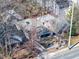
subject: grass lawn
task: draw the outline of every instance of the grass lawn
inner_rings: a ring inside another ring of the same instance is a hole
[[[79,42],[79,35],[77,36],[73,36],[71,39],[70,44],[72,45],[78,42]]]

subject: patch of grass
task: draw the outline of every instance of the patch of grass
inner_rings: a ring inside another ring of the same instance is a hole
[[[73,36],[71,39],[70,44],[72,45],[78,42],[79,42],[79,35],[77,36]]]
[[[2,52],[2,48],[0,48],[0,54]]]

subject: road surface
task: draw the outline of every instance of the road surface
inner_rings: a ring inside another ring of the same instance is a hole
[[[79,59],[79,47],[75,48],[73,48],[73,49],[62,52],[48,58],[51,59]]]

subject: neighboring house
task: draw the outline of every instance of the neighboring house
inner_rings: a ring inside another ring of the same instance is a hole
[[[1,32],[0,30],[0,42],[3,46],[4,45],[6,44],[5,41],[6,43],[7,41],[7,45],[13,45],[14,44],[26,42],[28,40],[25,35],[23,31],[21,30],[17,30],[16,26],[15,25],[7,24],[3,23],[5,24],[1,24],[0,28]],[[4,30],[1,30],[2,28]]]
[[[13,10],[8,10],[6,11],[1,14],[3,19],[6,19],[2,21],[6,22],[9,22],[16,23],[14,22],[19,21],[23,19],[22,16],[17,13]]]

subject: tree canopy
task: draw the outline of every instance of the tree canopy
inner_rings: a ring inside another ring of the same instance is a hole
[[[74,7],[73,20],[72,27],[72,31],[71,35],[73,36],[74,35],[79,34],[79,6],[75,5]],[[72,15],[72,7],[71,7],[68,12],[67,15],[68,19],[69,17],[69,23]]]

